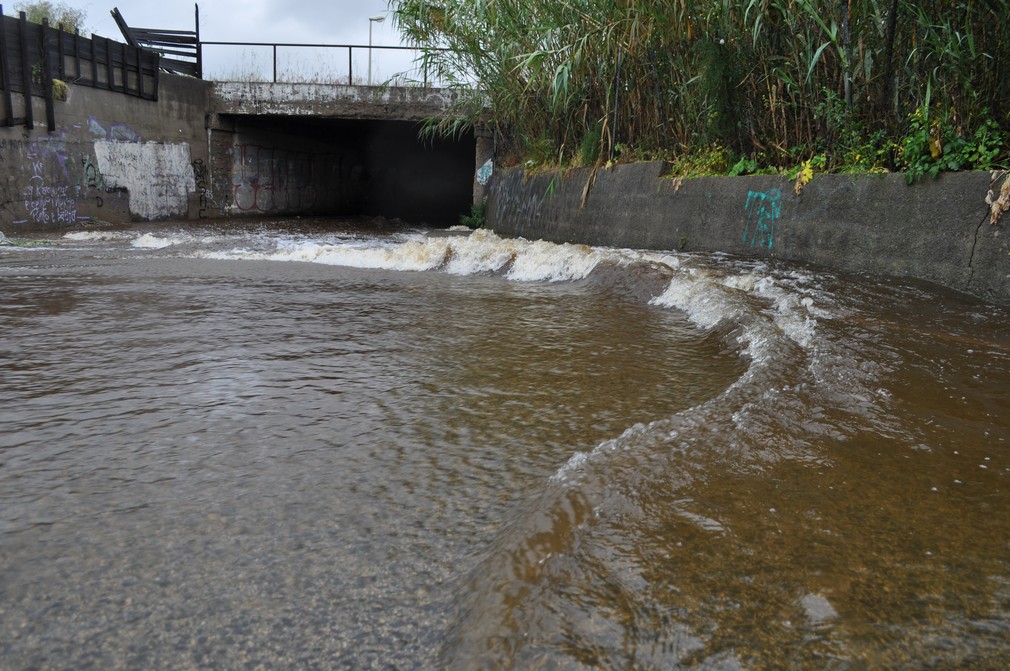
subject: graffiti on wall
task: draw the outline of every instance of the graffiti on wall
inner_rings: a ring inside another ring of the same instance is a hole
[[[191,161],[189,145],[184,143],[141,142],[141,135],[124,123],[106,124],[92,116],[72,126],[77,133],[64,131],[26,138],[0,138],[0,162],[12,166],[11,175],[0,187],[3,191],[0,206],[3,221],[46,228],[66,226],[91,218],[95,208],[110,207],[109,194],[117,193],[117,210],[125,203],[133,219],[155,220],[188,215],[191,199],[196,188],[195,174],[201,174],[201,216],[205,216],[205,208],[210,198],[210,173]]]
[[[104,178],[98,165],[96,160],[92,160],[91,156],[85,156],[81,158],[84,172],[84,186],[88,189],[96,189],[103,192],[109,192],[113,190],[106,186]],[[95,203],[98,208],[104,207],[104,198],[101,194],[95,195]]]
[[[126,124],[120,123],[112,124],[107,130],[104,126],[95,116],[89,116],[88,128],[90,133],[98,138],[114,141],[139,143],[141,140],[141,135]]]
[[[28,219],[14,222],[19,223],[31,222],[36,225],[45,226],[71,225],[77,221],[77,190],[71,187],[67,171],[65,145],[62,135],[35,139],[29,142],[24,150],[30,174],[27,185],[22,192],[22,200]]]
[[[188,214],[189,196],[196,188],[190,156],[190,149],[188,143],[139,143],[98,140],[94,142],[95,156],[106,188],[124,188],[130,193],[129,208],[132,214],[144,220],[151,221]]]
[[[47,185],[40,174],[35,173],[23,193],[25,209],[31,222],[38,225],[71,225],[77,221],[77,200],[68,185]]]
[[[80,158],[83,171],[82,183],[85,189],[99,191],[94,195],[96,207],[101,208],[105,206],[105,195],[116,189],[106,184],[97,156],[85,155]],[[89,133],[98,138],[109,140],[127,142],[140,142],[140,135],[125,124],[118,123],[113,125],[108,129],[94,116],[89,116],[87,125]],[[82,124],[76,124],[75,127],[80,128]]]
[[[92,160],[89,156],[82,157],[82,163],[84,170],[84,182],[86,187],[92,188],[105,189],[105,182],[97,162]]]
[[[207,217],[207,212],[210,201],[209,176],[209,171],[202,159],[197,159],[192,162],[193,174],[197,191],[199,198],[199,204],[198,217],[202,219]]]
[[[764,247],[768,250],[772,249],[776,223],[781,213],[781,190],[776,188],[765,192],[749,191],[745,206],[747,215],[742,240],[743,247],[753,247],[757,246]]]
[[[476,179],[479,184],[483,186],[487,185],[493,173],[493,159],[489,159],[477,170]]]
[[[308,212],[316,205],[319,194],[315,185],[321,172],[326,173],[326,156],[304,152],[281,150],[249,144],[241,144],[233,146],[232,187],[232,198],[234,206],[242,212],[269,213],[295,210]]]

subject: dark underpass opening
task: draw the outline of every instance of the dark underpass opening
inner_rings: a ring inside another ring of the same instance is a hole
[[[460,215],[468,213],[472,204],[476,143],[472,133],[452,138],[421,136],[422,123],[414,121],[304,118],[285,116],[236,116],[222,117],[211,135],[214,175],[231,177],[228,184],[220,183],[215,186],[231,196],[230,212],[241,215],[379,216],[438,227],[458,224]]]

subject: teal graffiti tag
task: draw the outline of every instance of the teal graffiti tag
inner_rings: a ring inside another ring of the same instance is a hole
[[[476,178],[479,184],[483,186],[486,186],[492,176],[493,170],[493,159],[488,159],[478,170],[476,174]]]
[[[761,246],[770,250],[773,246],[775,225],[781,213],[781,190],[776,188],[765,192],[749,191],[745,207],[747,214],[747,218],[744,229],[742,242],[744,246]]]

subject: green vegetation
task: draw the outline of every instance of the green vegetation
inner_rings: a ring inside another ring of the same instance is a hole
[[[50,25],[55,28],[61,24],[65,32],[76,33],[86,36],[83,26],[86,15],[86,10],[71,7],[64,3],[51,0],[34,0],[30,2],[15,3],[14,7],[17,12],[26,12],[27,20],[40,25],[44,19],[48,19]]]
[[[474,229],[484,228],[486,221],[486,212],[484,204],[473,204],[469,214],[460,215],[460,224],[469,228]]]
[[[500,161],[562,167],[654,158],[667,159],[677,175],[788,173],[801,189],[814,171],[851,172],[907,171],[910,180],[948,170],[1007,166],[1010,155],[1010,0],[657,0],[389,0],[404,41],[422,48],[421,63],[435,79],[459,90],[461,99],[447,114],[430,122],[429,132],[452,133],[479,119],[492,122]]]
[[[52,79],[52,88],[53,98],[58,101],[64,102],[67,101],[69,94],[69,88],[66,82],[58,79]]]

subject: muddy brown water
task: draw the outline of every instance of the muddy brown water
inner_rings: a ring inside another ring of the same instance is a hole
[[[1004,669],[1010,660],[1010,311],[918,284],[731,257],[604,249],[500,239],[492,234],[428,237],[422,231],[341,221],[271,222],[75,233],[41,246],[0,248],[0,669],[301,668],[398,669]]]

